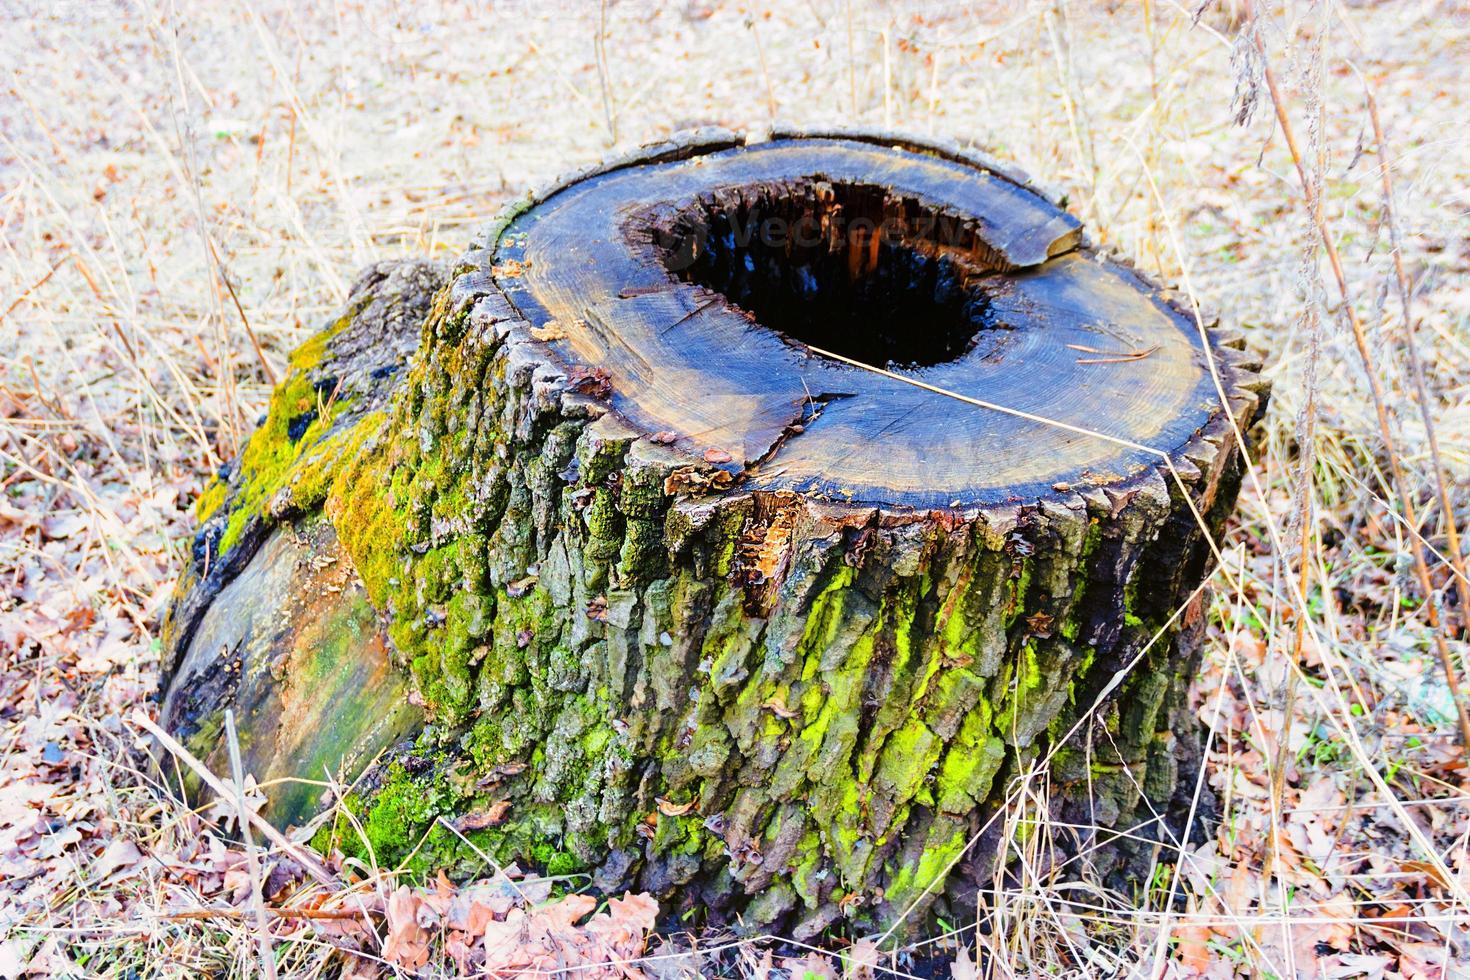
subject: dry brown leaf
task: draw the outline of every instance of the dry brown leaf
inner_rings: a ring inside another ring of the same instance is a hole
[[[1176,951],[1180,966],[1191,976],[1204,976],[1210,967],[1211,959],[1208,943],[1211,933],[1209,927],[1194,925],[1184,925],[1175,930],[1178,940]]]
[[[957,952],[951,968],[951,980],[979,980],[979,973],[976,961],[972,957],[968,948],[962,946]]]
[[[789,972],[792,980],[837,980],[839,974],[828,959],[820,953],[812,951],[799,958],[784,958],[783,965]]]
[[[8,980],[22,976],[25,971],[25,958],[18,943],[13,940],[7,939],[0,942],[0,976]]]
[[[1420,860],[1402,860],[1400,864],[1401,869],[1406,872],[1424,875],[1436,887],[1443,890],[1451,890],[1453,886],[1445,877],[1437,866],[1429,862]]]
[[[622,899],[612,898],[608,901],[608,915],[616,921],[627,923],[634,929],[643,933],[650,933],[655,927],[659,909],[657,901],[647,893],[625,893]]]
[[[1401,944],[1398,949],[1398,970],[1406,980],[1441,980],[1453,976],[1463,976],[1454,960],[1450,958],[1448,947],[1440,944],[1410,942]],[[1452,974],[1447,972],[1447,967],[1454,967],[1458,971]]]
[[[445,953],[455,964],[461,974],[468,975],[472,972],[471,959],[474,953],[472,946],[459,936],[452,936],[445,941],[444,948]]]
[[[530,332],[534,339],[544,342],[560,341],[566,338],[567,334],[565,329],[561,323],[553,319],[538,327],[533,327]]]
[[[862,940],[855,943],[845,951],[843,958],[845,980],[872,980],[879,964],[881,954],[877,945],[870,940]]]
[[[112,840],[98,857],[94,860],[92,868],[95,879],[99,881],[107,878],[115,872],[137,873],[139,864],[143,861],[143,856],[134,842],[127,838],[120,837]]]
[[[533,917],[541,926],[549,931],[565,930],[594,910],[598,903],[589,895],[571,894],[558,901],[534,910]]]
[[[382,950],[383,959],[393,964],[412,969],[423,966],[428,961],[428,932],[419,922],[419,912],[422,901],[408,886],[402,885],[389,897],[386,909],[387,933]]]
[[[52,540],[61,540],[68,539],[85,530],[90,522],[86,514],[75,511],[70,511],[47,517],[43,520],[43,533]]]

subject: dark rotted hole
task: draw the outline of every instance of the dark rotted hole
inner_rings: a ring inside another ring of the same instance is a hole
[[[975,234],[974,225],[873,185],[832,183],[814,180],[772,188],[751,187],[710,195],[682,209],[654,234],[666,267],[679,278],[718,293],[761,323],[795,341],[878,367],[927,367],[956,360],[975,346],[980,331],[991,325],[989,301],[980,283],[997,270],[992,251]]]

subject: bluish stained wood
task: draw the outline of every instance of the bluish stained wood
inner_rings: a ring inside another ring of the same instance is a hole
[[[694,456],[727,454],[752,489],[797,491],[838,500],[926,508],[999,504],[1048,496],[1056,485],[1109,485],[1158,463],[1157,455],[971,405],[814,354],[808,347],[758,321],[728,298],[673,271],[643,228],[705,202],[763,187],[876,186],[927,213],[973,219],[983,245],[962,257],[989,307],[974,345],[956,360],[899,370],[929,385],[1165,451],[1177,450],[1199,432],[1219,408],[1197,324],[1126,267],[1104,260],[1083,245],[1076,220],[1039,195],[963,161],[846,139],[790,139],[716,151],[672,163],[626,166],[571,185],[533,206],[507,225],[493,253],[493,276],[563,365],[607,371],[611,405],[638,430],[672,432]],[[944,254],[947,243],[914,236],[917,248]],[[1141,351],[1151,352],[1135,360],[1088,363]]]

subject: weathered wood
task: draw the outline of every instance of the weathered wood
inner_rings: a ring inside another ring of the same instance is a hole
[[[1243,426],[1257,417],[1264,393],[1245,354],[1205,339],[1191,316],[1135,272],[1092,251],[1075,220],[1016,176],[955,151],[849,137],[792,137],[746,146],[727,133],[668,143],[561,183],[513,208],[478,239],[428,313],[410,370],[291,433],[291,391],[322,388],[345,337],[390,328],[346,319],[278,391],[270,419],[216,497],[194,559],[236,573],[270,557],[238,554],[281,525],[334,530],[430,723],[352,798],[380,858],[406,854],[427,834],[420,862],[474,857],[433,820],[446,816],[497,858],[592,872],[600,888],[646,887],[714,916],[814,933],[844,917],[884,925],[935,882],[929,901],[955,902],[1004,842],[986,838],[960,873],[944,873],[1003,799],[1008,779],[1051,750],[1055,814],[1069,822],[1157,837],[1181,779],[1198,765],[1198,730],[1184,699],[1203,628],[1195,592],[1236,492],[1239,466],[1206,357]],[[227,697],[198,698],[219,634],[198,626],[227,575],[208,571],[173,620],[169,723],[205,741]],[[1094,721],[1066,745],[1055,745],[1101,697]],[[336,743],[357,743],[360,725],[345,718]],[[779,217],[788,234],[743,236]],[[814,352],[817,347],[884,370],[871,371]],[[299,635],[301,615],[286,611],[284,638]],[[1172,483],[1158,453],[1168,453],[1184,485]],[[1127,860],[1126,841],[1102,860]]]
[[[363,420],[382,410],[418,343],[420,327],[449,271],[438,263],[412,262],[373,264],[358,277],[343,313],[292,355],[289,375],[273,394],[269,414],[243,453],[203,495],[195,508],[202,519],[165,625],[168,663],[162,717],[218,774],[230,771],[221,732],[224,707],[233,707],[239,720],[243,764],[259,780],[355,775],[379,753],[423,726],[422,712],[410,700],[406,679],[392,664],[385,638],[350,558],[343,556],[334,528],[320,514],[319,500],[307,502],[307,484],[327,478],[350,437],[371,425]],[[306,822],[324,798],[319,788],[302,783],[281,783],[271,790],[270,816],[278,825]]]

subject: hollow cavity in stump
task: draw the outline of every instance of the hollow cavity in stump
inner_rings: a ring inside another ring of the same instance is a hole
[[[1247,427],[1263,403],[1251,363],[1139,275],[1087,247],[1076,220],[996,163],[951,149],[855,135],[785,136],[749,146],[728,134],[669,143],[577,176],[513,208],[480,237],[427,309],[432,267],[382,268],[359,283],[345,316],[298,355],[264,425],[227,478],[207,493],[187,585],[172,615],[166,721],[201,752],[216,754],[219,712],[253,691],[242,727],[261,767],[321,761],[323,748],[273,736],[294,700],[257,692],[312,692],[320,677],[358,676],[317,669],[297,605],[230,631],[211,604],[250,601],[240,581],[270,581],[271,535],[329,532],[382,625],[356,642],[389,650],[425,723],[415,739],[359,710],[314,720],[348,778],[382,749],[388,754],[348,798],[368,841],[339,819],[317,843],[429,864],[479,861],[441,817],[496,859],[593,874],[599,888],[650,888],[678,907],[807,936],[843,921],[886,926],[918,902],[909,924],[968,896],[1008,845],[992,828],[1014,777],[1049,757],[1051,807],[1060,822],[1158,838],[1200,748],[1185,693],[1199,653],[1200,583],[1236,491],[1239,464],[1209,359],[1232,412]],[[244,686],[217,683],[223,650],[244,651]],[[1100,852],[1102,863],[1124,866],[1135,846],[1125,841]],[[276,820],[301,821],[307,807],[272,801]]]
[[[954,360],[969,350],[986,321],[988,306],[983,289],[973,281],[996,269],[944,245],[959,242],[964,227],[956,216],[935,213],[873,185],[806,181],[796,184],[749,188],[731,208],[717,200],[698,202],[663,231],[663,265],[687,282],[708,288],[748,313],[753,320],[793,340],[877,366],[927,366]]]

